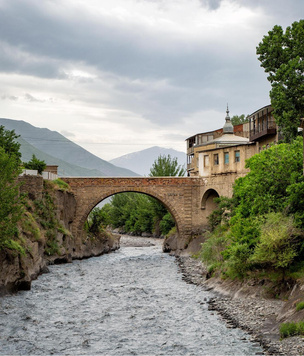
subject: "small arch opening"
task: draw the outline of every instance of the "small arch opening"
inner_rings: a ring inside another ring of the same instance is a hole
[[[208,189],[204,194],[202,198],[201,205],[201,209],[206,211],[206,216],[208,216],[217,208],[217,204],[214,200],[214,199],[219,197],[219,195],[216,190],[212,189]]]

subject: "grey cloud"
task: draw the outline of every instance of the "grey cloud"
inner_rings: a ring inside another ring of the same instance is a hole
[[[41,100],[36,98],[30,94],[26,93],[24,96],[25,99],[29,102],[44,102],[44,100]]]
[[[16,101],[18,100],[18,97],[11,95],[7,95],[5,94],[1,96],[2,101],[3,100],[7,100]]]

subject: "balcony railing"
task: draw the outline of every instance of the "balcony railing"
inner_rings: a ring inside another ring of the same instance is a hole
[[[250,141],[254,141],[260,138],[270,135],[275,135],[277,132],[277,130],[275,122],[271,121],[272,122],[265,123],[265,124],[250,130],[250,138],[249,136]]]

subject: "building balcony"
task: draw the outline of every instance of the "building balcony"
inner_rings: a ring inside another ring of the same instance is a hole
[[[265,138],[266,136],[275,135],[276,135],[277,131],[275,123],[265,128],[260,129],[256,129],[250,130],[250,134],[249,139],[251,141],[256,141],[261,138]]]

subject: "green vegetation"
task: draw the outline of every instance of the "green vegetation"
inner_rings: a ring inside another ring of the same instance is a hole
[[[299,335],[304,335],[304,321],[299,321],[301,322],[294,322],[284,323],[280,325],[280,330],[279,328],[280,334],[280,335],[282,339],[287,337]]]
[[[69,185],[66,182],[59,178],[56,179],[51,182],[59,189],[65,191],[69,191],[70,189]]]
[[[0,194],[0,250],[5,249],[14,250],[24,255],[25,251],[18,239],[18,229],[17,224],[21,217],[22,213],[22,198],[19,194],[19,186],[17,180],[18,175],[21,173],[20,162],[21,164],[19,151],[20,145],[14,141],[18,136],[12,131],[5,130],[3,126],[0,126]]]
[[[202,246],[200,255],[203,260],[207,264],[209,271],[221,273],[223,277],[236,278],[242,278],[250,276],[254,273],[260,273],[266,270],[270,273],[276,271],[277,279],[284,279],[293,275],[301,269],[304,256],[303,212],[304,208],[303,187],[303,143],[301,138],[297,138],[292,143],[276,145],[252,157],[246,161],[246,167],[251,170],[246,176],[236,180],[233,192],[233,198],[218,198],[218,208],[210,215],[209,220],[212,228],[207,240]]]
[[[86,229],[90,232],[97,232],[101,225],[104,229],[108,224],[115,228],[120,228],[127,232],[132,232],[140,235],[142,232],[153,233],[157,236],[166,235],[174,228],[175,222],[173,218],[166,208],[158,200],[146,195],[132,192],[116,194],[111,198],[111,202],[101,208],[95,208],[89,216],[86,225]],[[185,170],[182,166],[178,165],[177,158],[172,159],[170,155],[166,156],[160,155],[154,162],[150,170],[149,177],[164,176],[185,176]]]
[[[23,164],[25,169],[37,170],[39,174],[43,174],[42,173],[46,167],[46,165],[45,161],[41,160],[40,160],[33,154],[31,159],[30,161]]]
[[[151,167],[150,170],[149,176],[152,177],[159,177],[164,176],[162,177],[171,176],[184,176],[186,172],[185,168],[178,164],[177,158],[173,158],[172,159],[170,155],[160,155],[154,162]]]
[[[297,311],[299,311],[303,309],[304,309],[304,301],[300,301],[302,302],[297,303],[296,308]]]
[[[274,116],[284,135],[285,142],[291,142],[297,135],[300,124],[300,119],[304,117],[304,68],[303,53],[304,31],[304,19],[294,23],[287,28],[285,34],[281,26],[276,25],[263,39],[257,48],[258,59],[268,76],[272,88],[270,92],[271,104],[274,109]]]
[[[238,124],[243,124],[248,122],[248,116],[247,114],[246,118],[244,114],[240,115],[235,115],[231,118],[231,122],[233,126],[240,125]]]

